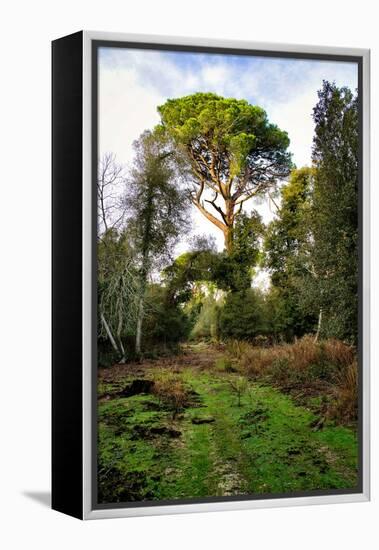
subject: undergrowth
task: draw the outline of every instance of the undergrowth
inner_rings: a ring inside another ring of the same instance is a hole
[[[287,392],[313,396],[326,393],[329,397],[327,407],[324,402],[325,416],[338,422],[348,422],[355,421],[357,417],[358,375],[358,365],[354,348],[338,340],[332,339],[315,343],[314,337],[306,336],[290,344],[284,344],[271,347],[258,347],[245,342],[233,340],[227,343],[227,352],[234,360],[240,371],[252,380],[263,380]]]

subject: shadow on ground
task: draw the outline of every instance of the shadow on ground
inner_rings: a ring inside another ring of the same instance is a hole
[[[43,506],[48,507],[52,506],[51,505],[51,493],[46,491],[24,491],[22,494],[26,497],[38,503]]]

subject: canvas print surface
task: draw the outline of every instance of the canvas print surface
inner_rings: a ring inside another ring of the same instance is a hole
[[[102,45],[97,48],[97,253],[97,459],[96,482],[98,504],[184,502],[354,491],[359,483],[358,399],[359,392],[358,231],[360,125],[359,120],[358,66],[355,62],[197,51],[182,51]]]

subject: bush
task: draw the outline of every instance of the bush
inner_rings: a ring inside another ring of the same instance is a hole
[[[173,412],[173,419],[175,419],[176,415],[186,406],[188,405],[189,399],[188,393],[181,379],[173,373],[163,371],[160,373],[156,373],[154,380],[153,392],[158,398],[160,402],[162,402],[170,408]]]
[[[232,292],[228,294],[223,308],[220,315],[220,329],[222,337],[244,340],[251,340],[265,331],[264,316],[264,304],[263,297],[260,292],[252,288],[237,292]]]
[[[119,359],[119,355],[115,352],[111,345],[106,342],[98,340],[98,368],[106,368],[110,367],[116,363],[117,363]]]
[[[146,315],[143,322],[143,344],[144,349],[149,349],[159,346],[164,348],[171,347],[181,341],[187,336],[190,329],[189,320],[179,305],[169,301],[166,289],[157,285],[152,285],[148,288],[146,303]]]

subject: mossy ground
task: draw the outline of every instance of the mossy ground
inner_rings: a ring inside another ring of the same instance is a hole
[[[212,348],[191,346],[184,360],[177,359],[175,363],[150,362],[138,366],[138,376],[153,380],[156,373],[162,374],[162,369],[175,370],[175,375],[197,399],[175,414],[152,393],[121,397],[120,390],[137,377],[132,369],[107,370],[105,376],[100,376],[98,419],[98,485],[100,502],[122,502],[146,500],[165,500],[248,494],[255,495],[331,489],[352,488],[357,485],[357,437],[354,429],[326,422],[321,429],[314,429],[317,418],[310,407],[300,407],[288,396],[271,387],[247,381],[238,406],[238,397],[233,383],[241,374],[219,368],[221,355]]]

